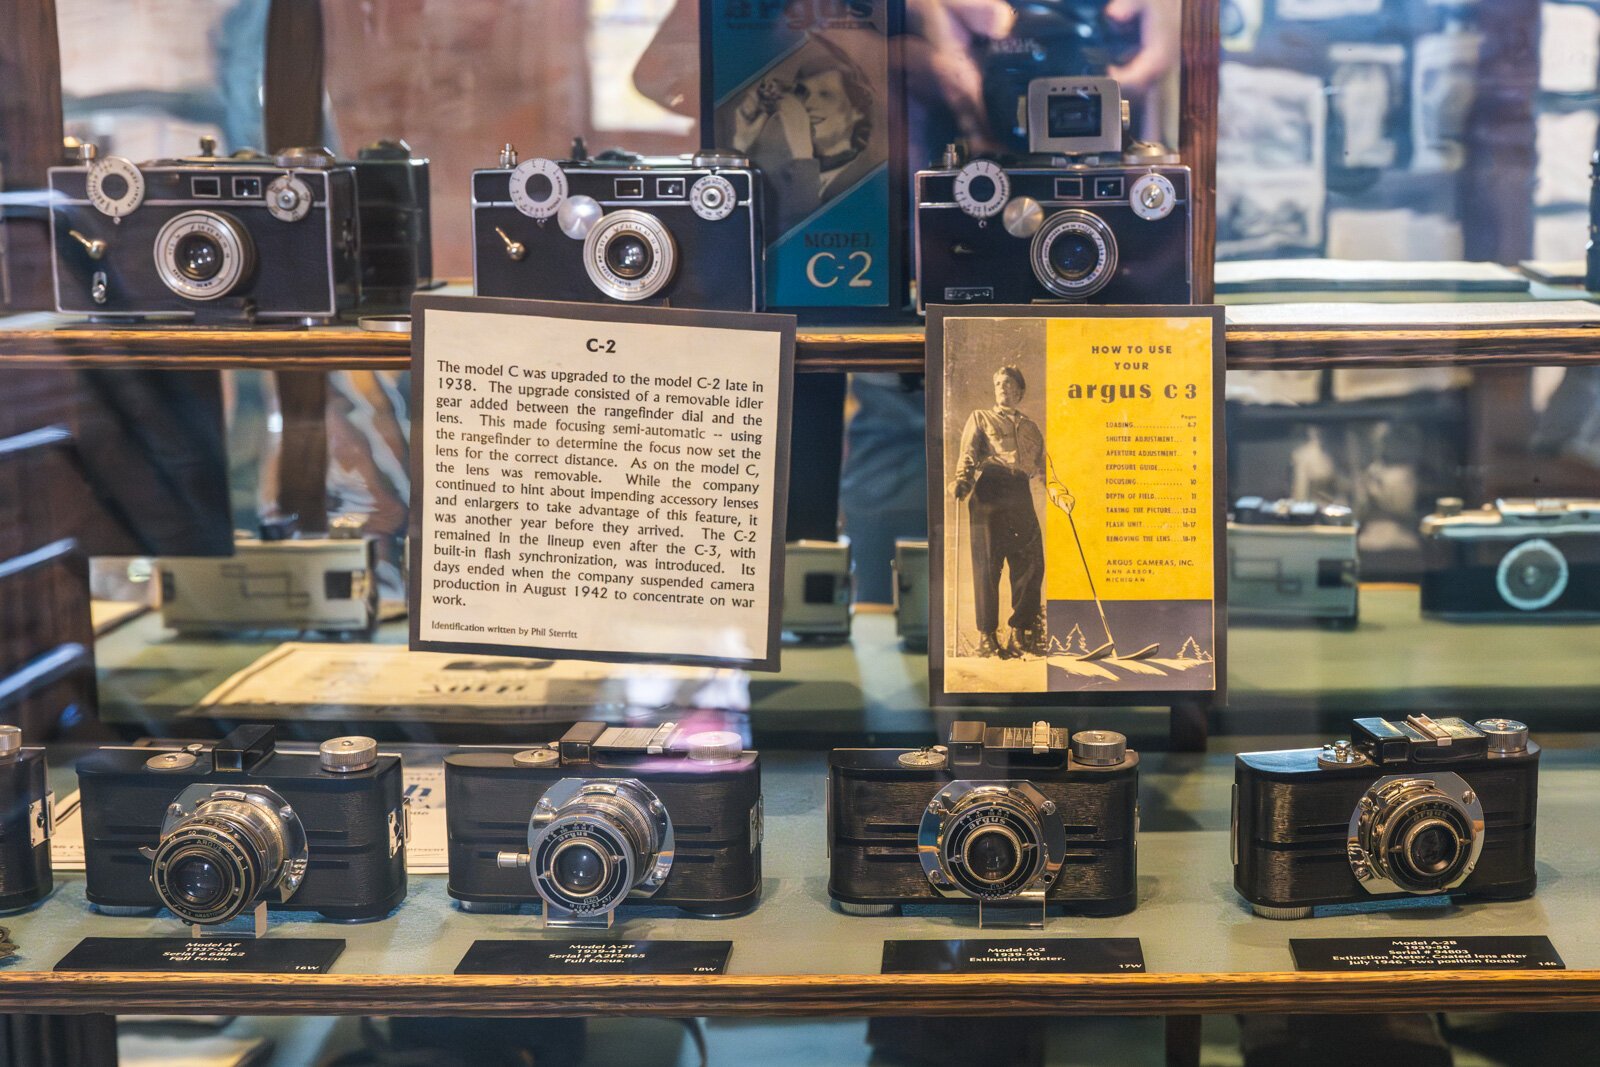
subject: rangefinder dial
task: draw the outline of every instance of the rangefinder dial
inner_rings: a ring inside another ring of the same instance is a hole
[[[510,197],[514,206],[523,214],[536,219],[547,219],[557,212],[568,191],[566,175],[556,161],[541,157],[524,161],[513,170],[509,182]]]
[[[110,156],[95,163],[87,175],[87,195],[94,207],[102,213],[113,218],[120,218],[130,214],[141,205],[145,194],[145,185],[143,177],[137,166],[124,157]]]
[[[1173,183],[1164,174],[1148,173],[1136,179],[1130,190],[1130,206],[1136,215],[1147,221],[1155,221],[1169,216],[1176,206],[1177,196]]]
[[[716,221],[726,218],[735,209],[737,198],[733,186],[727,179],[719,175],[706,175],[697,180],[690,189],[689,200],[696,215],[707,221]]]
[[[966,214],[975,218],[984,219],[992,217],[1001,211],[1010,196],[1009,180],[1004,170],[995,162],[988,160],[978,160],[967,164],[957,175],[954,181],[954,195],[957,203]]]
[[[279,221],[294,222],[304,218],[310,212],[313,199],[312,192],[305,182],[293,175],[287,174],[278,177],[267,187],[266,204],[271,215]]]

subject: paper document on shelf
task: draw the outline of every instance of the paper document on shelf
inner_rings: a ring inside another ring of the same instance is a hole
[[[427,746],[407,745],[403,769],[409,827],[406,868],[409,874],[442,874],[447,872],[447,844],[444,799],[443,758],[454,746]],[[84,871],[85,855],[80,792],[75,791],[56,802],[54,830],[51,839],[52,867],[62,871]],[[299,745],[279,745],[277,751],[315,753],[315,748]],[[152,754],[170,750],[170,745],[149,746]],[[391,751],[380,744],[380,752]]]
[[[1586,277],[1586,262],[1582,258],[1562,260],[1524,260],[1519,262],[1518,268],[1534,280],[1553,285],[1583,285]]]
[[[190,714],[211,714],[218,708],[285,708],[284,718],[349,718],[353,708],[365,717],[404,717],[418,709],[473,708],[475,717],[535,722],[543,709],[586,709],[602,706],[631,707],[713,707],[744,710],[749,706],[748,675],[739,670],[650,664],[635,665],[410,651],[403,645],[383,645],[286,642],[237,673],[207,694]]]
[[[1295,325],[1308,327],[1353,325],[1394,326],[1421,325],[1474,326],[1536,325],[1600,325],[1600,305],[1585,300],[1531,301],[1482,301],[1401,303],[1315,302],[1230,305],[1226,308],[1227,324],[1242,327]]]
[[[1525,291],[1528,279],[1508,268],[1492,262],[1445,261],[1402,261],[1320,258],[1316,259],[1258,259],[1217,263],[1216,282],[1218,292],[1311,290],[1315,289],[1381,291],[1412,289]]]

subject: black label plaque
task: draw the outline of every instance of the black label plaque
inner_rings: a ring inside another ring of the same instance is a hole
[[[56,971],[120,971],[282,973],[326,973],[347,945],[344,939],[286,938],[195,939],[177,938],[126,938],[90,937],[83,940],[54,966]]]
[[[974,973],[1141,973],[1145,970],[1141,944],[1138,938],[1044,938],[1032,939],[893,940],[884,942],[881,972],[887,974]]]
[[[481,940],[474,942],[454,971],[459,975],[585,975],[608,974],[659,975],[723,974],[731,953],[732,941],[635,941],[579,940],[571,941]]]
[[[1466,936],[1462,937],[1377,937],[1290,939],[1290,946],[1298,971],[1425,970],[1544,970],[1565,969],[1565,964],[1547,936]]]

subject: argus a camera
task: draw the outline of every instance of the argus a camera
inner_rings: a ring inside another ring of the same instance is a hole
[[[1491,619],[1600,619],[1600,499],[1504,499],[1467,512],[1458,498],[1446,498],[1420,524],[1425,544],[1425,568],[1421,585],[1421,609],[1425,615],[1454,620]]]
[[[831,753],[828,792],[830,895],[846,913],[887,914],[906,904],[964,901],[978,903],[980,925],[1042,925],[1048,907],[1086,915],[1121,915],[1136,906],[1137,757],[1121,734],[1096,730],[1075,732],[1038,722],[1029,727],[989,727],[979,720],[953,723],[947,744],[919,750],[837,749]]]
[[[958,145],[948,149],[941,167],[917,173],[915,231],[919,313],[929,304],[1064,302],[1124,304],[1186,304],[1192,302],[1190,171],[1159,145],[1124,141],[1126,113],[1117,81],[1106,77],[1038,78],[1028,83],[1027,124],[1031,155],[1019,163],[979,158],[963,164]]]
[[[894,607],[897,633],[906,651],[923,652],[928,648],[930,588],[928,543],[926,539],[896,538],[892,568],[894,583]]]
[[[166,557],[158,561],[163,624],[182,633],[219,633],[272,630],[293,630],[370,636],[377,624],[379,605],[375,539],[362,533],[363,519],[338,516],[326,537],[296,537],[292,520],[262,524],[259,537],[236,535],[232,557]]]
[[[785,587],[782,611],[783,631],[803,640],[825,641],[847,641],[851,635],[853,578],[850,542],[846,537],[837,541],[801,540],[785,545]]]
[[[429,159],[413,156],[406,141],[385,139],[361,147],[353,164],[357,179],[360,244],[360,311],[370,314],[408,314],[413,292],[433,286],[432,263]]]
[[[1539,753],[1524,724],[1503,718],[1471,722],[1413,714],[1401,723],[1372,717],[1353,720],[1351,738],[1320,748],[1248,753],[1236,757],[1232,838],[1235,887],[1260,916],[1279,919],[1308,918],[1320,906],[1446,894],[1464,900],[1516,900],[1533,894],[1536,882],[1534,849]]]
[[[666,160],[610,151],[590,159],[579,138],[568,161],[537,158],[519,161],[510,144],[501,151],[500,167],[473,173],[474,282],[476,295],[594,302],[653,303],[675,307],[751,311],[761,307],[763,251],[757,176],[743,156],[709,153]]]
[[[356,171],[324,149],[288,149],[271,158],[248,150],[229,157],[216,156],[214,139],[204,138],[199,156],[136,164],[118,155],[98,158],[93,145],[81,145],[81,164],[49,168],[56,310],[103,320],[174,317],[203,321],[246,322],[257,320],[327,321],[357,305],[361,278]]]
[[[1332,626],[1355,627],[1358,617],[1358,586],[1357,523],[1350,507],[1287,499],[1269,501],[1259,497],[1241,497],[1234,506],[1228,527],[1228,612],[1231,621],[1313,620]]]
[[[15,725],[0,726],[0,810],[0,915],[26,909],[52,892],[53,880],[50,841],[53,831],[53,797],[47,786],[44,748],[22,746],[22,733]]]
[[[196,928],[224,923],[254,910],[257,935],[263,932],[267,908],[316,912],[335,920],[364,920],[384,917],[404,899],[407,826],[400,757],[378,752],[375,740],[347,736],[324,742],[316,753],[278,752],[272,727],[242,726],[211,748],[197,744],[169,752],[147,747],[103,748],[78,762],[86,861],[86,895],[101,911],[136,912],[162,906]]]
[[[673,907],[706,916],[732,915],[753,909],[759,897],[762,808],[758,754],[744,749],[739,734],[720,730],[699,731],[670,722],[654,728],[617,728],[598,722],[579,722],[557,742],[531,749],[471,748],[446,757],[449,891],[465,911],[505,911],[533,901],[542,902],[545,926],[609,928],[618,907],[629,902]]]

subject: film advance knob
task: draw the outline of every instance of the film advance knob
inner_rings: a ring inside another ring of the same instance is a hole
[[[22,746],[22,736],[21,731],[18,727],[10,725],[0,726],[0,759],[10,758],[19,752]]]
[[[1112,766],[1122,762],[1126,755],[1126,737],[1114,731],[1096,730],[1073,732],[1069,742],[1073,759],[1086,766]]]
[[[1528,739],[1528,727],[1522,722],[1505,718],[1494,718],[1479,721],[1474,725],[1487,736],[1489,751],[1506,755],[1526,751]]]
[[[724,763],[736,760],[742,755],[744,748],[742,738],[739,734],[731,731],[710,731],[693,735],[688,739],[690,759],[698,762],[711,763]]]
[[[319,749],[320,766],[327,771],[342,773],[364,770],[375,764],[377,757],[377,743],[373,738],[362,736],[345,736],[331,739],[322,743]]]

